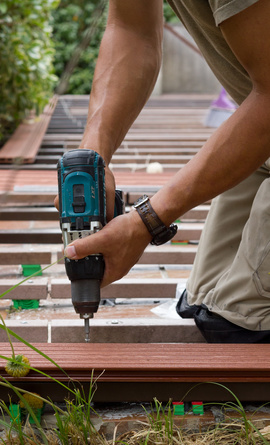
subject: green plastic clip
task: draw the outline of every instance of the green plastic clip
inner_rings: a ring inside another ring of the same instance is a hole
[[[204,411],[203,402],[192,402],[192,408],[193,414],[199,415],[203,415],[204,413]]]
[[[15,309],[35,309],[39,308],[39,300],[13,300],[13,305]]]
[[[28,264],[26,265],[22,265],[22,272],[25,277],[33,275],[35,272],[37,277],[42,275],[42,270],[41,265],[32,265]],[[39,273],[36,273],[37,272]]]
[[[42,410],[42,408],[35,408],[37,409],[33,409],[33,411],[39,423],[41,422]],[[32,424],[36,424],[35,420],[33,419],[31,415],[29,417],[29,423]]]
[[[15,422],[14,421],[19,424],[21,421],[21,412],[19,404],[10,404],[9,407],[10,414],[10,418],[11,422]]]
[[[173,402],[173,411],[174,415],[185,415],[185,413],[184,402]]]

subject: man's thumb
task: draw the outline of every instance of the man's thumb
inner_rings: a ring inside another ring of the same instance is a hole
[[[93,241],[97,241],[101,239],[96,237],[99,235],[99,232],[96,233],[89,236],[75,241],[70,244],[65,248],[64,253],[67,258],[72,259],[80,259],[92,254],[100,253],[100,240],[99,243],[99,247],[98,251],[95,251],[95,249],[94,245],[97,244]]]

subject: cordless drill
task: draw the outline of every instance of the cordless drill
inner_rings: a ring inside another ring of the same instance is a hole
[[[60,158],[57,165],[58,175],[60,225],[63,236],[64,248],[73,241],[93,234],[102,229],[106,223],[105,169],[105,164],[103,158],[93,150],[83,149],[75,149],[67,152]],[[72,302],[75,310],[85,322],[85,341],[89,343],[89,320],[98,309],[100,301],[100,283],[103,277],[105,265],[103,256],[99,253],[77,260],[65,259],[65,266],[67,275],[71,282],[71,288]],[[115,212],[114,216],[123,213],[122,191],[115,190]]]

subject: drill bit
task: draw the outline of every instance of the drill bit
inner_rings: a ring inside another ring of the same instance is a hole
[[[90,327],[89,318],[85,318],[84,320],[85,326],[85,342],[88,343],[90,342]]]

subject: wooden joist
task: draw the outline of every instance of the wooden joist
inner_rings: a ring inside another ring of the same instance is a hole
[[[58,210],[54,207],[50,207],[46,206],[43,207],[39,206],[21,206],[19,207],[14,206],[10,207],[0,207],[0,221],[59,221],[59,214]],[[189,211],[185,214],[181,216],[181,220],[205,220],[209,210],[209,206],[205,205],[203,206],[199,206]],[[131,209],[126,209],[126,212],[130,210]]]
[[[185,132],[176,132],[158,133],[154,131],[151,133],[146,133],[142,134],[141,132],[133,133],[129,132],[126,136],[124,141],[128,143],[132,141],[132,143],[141,141],[146,142],[151,141],[154,147],[156,142],[161,141],[165,144],[173,142],[179,143],[179,140],[186,141],[194,141],[202,144],[211,136],[212,132],[209,131],[204,133],[198,133],[194,132],[189,133]],[[61,133],[59,134],[47,134],[43,141],[47,143],[53,141],[64,141],[69,144],[72,141],[78,145],[81,140],[82,134],[73,134]]]
[[[18,207],[12,206],[14,207],[4,207],[0,208],[0,220],[3,221],[59,221],[59,213],[55,207],[37,207],[31,206],[33,207],[23,206]]]
[[[48,228],[44,229],[36,229],[22,230],[18,229],[10,230],[0,230],[0,244],[9,243],[28,243],[33,244],[31,243],[49,244],[56,243],[58,244],[62,242],[62,235],[60,229],[52,228],[53,229]]]
[[[193,155],[186,155],[180,153],[176,155],[164,154],[142,154],[138,153],[138,154],[129,155],[129,154],[122,155],[118,154],[114,155],[112,161],[112,165],[122,164],[125,163],[129,163],[148,164],[153,162],[157,162],[161,164],[185,164],[192,159]]]
[[[137,147],[119,148],[116,153],[121,156],[128,155],[132,155],[136,156],[141,155],[175,155],[173,156],[181,155],[190,155],[188,156],[194,155],[199,151],[199,147],[193,146],[196,144],[188,144],[172,147],[164,147],[160,144],[154,148],[150,146],[140,146],[139,143]]]
[[[44,191],[43,193],[37,192],[39,191],[33,192],[11,192],[13,191],[5,192],[0,192],[0,201],[1,205],[13,205],[11,204],[18,205],[53,205],[54,199],[57,193],[53,192],[48,192]],[[0,170],[0,173],[4,170]],[[3,210],[4,212],[4,207]]]
[[[63,245],[62,244],[47,244],[49,245],[42,244],[6,245],[0,246],[0,265],[38,264],[46,265],[52,263],[55,259],[52,255],[57,254],[58,261],[63,257],[62,249]],[[180,265],[193,264],[193,263],[197,250],[197,245],[172,245],[168,244],[161,246],[148,246],[137,264],[176,264]]]
[[[33,299],[38,300],[43,299],[47,299],[48,295],[48,278],[35,277],[35,279],[30,279],[26,281],[7,294],[6,298],[10,299],[29,300]],[[17,284],[21,280],[7,279],[0,279],[0,295]]]
[[[53,243],[60,244],[62,241],[62,235],[60,227],[58,228],[26,229],[0,230],[0,243],[30,243],[53,244]],[[179,229],[176,235],[174,236],[173,241],[178,242],[193,240],[199,240],[200,238],[203,227],[203,223],[189,223],[191,224],[180,223],[178,225]]]
[[[46,246],[42,250],[38,245],[37,247],[21,246],[10,246],[4,247],[0,246],[0,265],[7,265],[30,264],[50,264],[52,261],[52,253],[51,249]]]
[[[156,249],[156,246],[148,246],[139,260],[137,264],[176,264],[180,265],[193,264],[197,250],[197,246],[189,245],[169,245],[158,246]]]
[[[132,298],[147,298],[162,299],[175,298],[176,287],[180,279],[172,278],[157,278],[153,279],[141,278],[134,279],[130,278],[123,278],[102,289],[101,294],[101,299]],[[69,278],[51,278],[49,283],[48,278],[38,277],[28,279],[19,286],[12,290],[7,294],[6,298],[11,299],[29,300],[34,299],[47,299],[48,296],[53,299],[71,299],[71,288]],[[21,279],[0,279],[0,295],[15,286]],[[65,272],[63,268],[63,277],[65,276]]]
[[[162,299],[173,298],[175,297],[176,287],[180,279],[172,278],[153,279],[141,278],[137,279],[127,278],[122,278],[121,280],[117,281],[102,289],[101,290],[101,298],[104,299],[127,298],[151,298]],[[70,281],[65,278],[60,279],[51,279],[51,298],[61,299],[62,298],[71,298],[71,290]]]

